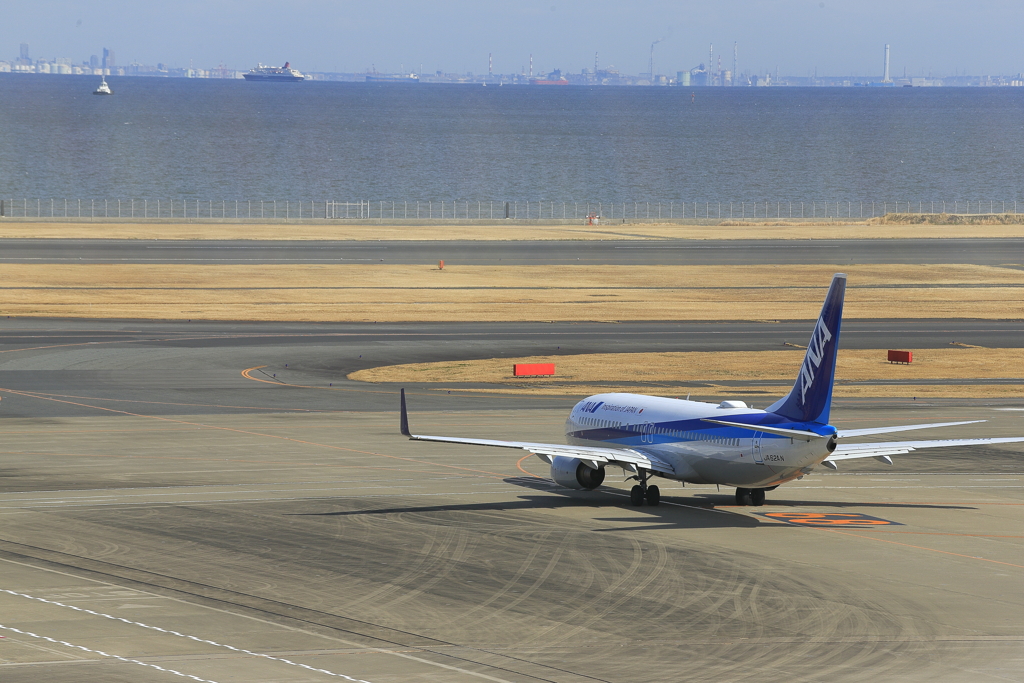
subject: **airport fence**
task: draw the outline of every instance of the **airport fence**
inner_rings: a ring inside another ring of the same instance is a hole
[[[356,201],[113,199],[12,199],[0,199],[0,217],[19,218],[97,218],[185,220],[403,220],[524,220],[585,221],[589,219],[635,221],[673,220],[864,219],[895,213],[918,214],[1018,214],[1018,207],[1024,209],[1024,201],[966,200],[940,201],[685,201],[654,202],[648,201],[612,202],[427,200],[413,201],[396,200]]]

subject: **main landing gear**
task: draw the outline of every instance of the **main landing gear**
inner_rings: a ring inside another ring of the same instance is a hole
[[[656,485],[648,485],[647,480],[649,476],[649,472],[639,467],[637,475],[628,479],[636,479],[639,483],[631,488],[630,495],[631,504],[635,506],[641,506],[646,501],[649,506],[658,506],[660,502],[660,488]]]
[[[765,502],[766,489],[755,489],[737,488],[735,496],[736,505],[741,506],[745,506],[749,505],[756,506],[763,506]]]

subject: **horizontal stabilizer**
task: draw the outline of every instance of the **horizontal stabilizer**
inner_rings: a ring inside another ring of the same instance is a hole
[[[854,437],[914,430],[945,427],[976,423],[986,422],[986,420],[972,420],[967,421],[939,423],[908,425],[872,428],[849,430],[839,430],[836,435],[836,439],[841,439]]]
[[[901,449],[895,448],[882,448],[874,450],[869,450],[846,453],[834,453],[826,459],[826,462],[832,462],[851,459],[872,458],[877,458],[885,456],[900,455],[907,454],[914,450],[913,448],[905,448]]]
[[[1004,438],[987,438],[897,442],[854,444],[840,444],[837,448],[825,461],[830,461],[898,455],[921,449],[951,447],[977,446],[1024,442],[1024,437],[1008,437]]]
[[[727,426],[740,428],[756,432],[761,432],[773,434],[789,438],[811,441],[815,439],[830,438],[831,435],[822,435],[814,432],[773,427],[710,419],[702,419],[702,421]]]

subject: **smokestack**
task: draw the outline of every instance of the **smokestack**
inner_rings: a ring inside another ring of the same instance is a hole
[[[493,68],[492,55],[493,54],[489,53],[488,60],[488,75],[490,78],[493,74]]]
[[[889,44],[886,44],[884,54],[884,68],[883,83],[891,83],[892,81],[890,77],[890,48]]]
[[[734,57],[733,64],[732,85],[737,85],[738,81],[738,42],[734,42]]]
[[[533,57],[531,52],[530,56],[529,67],[529,77],[532,78],[533,76]]]

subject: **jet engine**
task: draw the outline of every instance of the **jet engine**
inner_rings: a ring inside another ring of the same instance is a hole
[[[552,458],[551,469],[551,477],[557,483],[568,488],[580,490],[590,490],[596,488],[605,480],[605,469],[600,467],[595,469],[586,464],[579,459],[565,456],[557,456]]]

